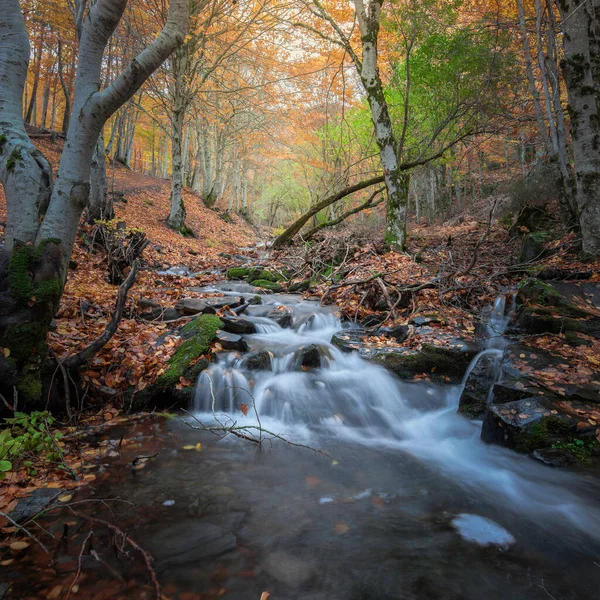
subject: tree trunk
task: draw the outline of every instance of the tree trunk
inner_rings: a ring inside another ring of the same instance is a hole
[[[178,231],[184,234],[186,226],[185,224],[186,212],[182,194],[183,181],[182,158],[182,142],[184,118],[184,113],[183,106],[180,104],[175,106],[172,119],[171,143],[172,153],[171,197],[170,206],[170,213],[167,221],[170,228]]]
[[[112,203],[109,199],[107,191],[107,183],[106,162],[103,130],[99,135],[92,159],[90,181],[90,193],[89,202],[87,210],[87,220],[90,224],[97,220],[109,220],[114,218],[114,212]]]
[[[8,214],[5,245],[0,261],[0,342],[3,349],[0,367],[0,394],[15,386],[25,401],[39,404],[42,398],[40,368],[46,353],[46,335],[61,298],[81,214],[88,201],[91,161],[99,134],[107,119],[138,90],[141,85],[182,40],[185,33],[188,4],[186,0],[171,0],[167,22],[159,36],[106,89],[99,91],[103,51],[120,20],[127,0],[95,0],[83,25],[75,86],[73,109],[78,118],[71,120],[59,166],[57,181],[52,191],[47,209],[44,214],[44,196],[49,190],[50,171],[43,156],[35,150],[25,134],[22,118],[22,99],[29,58],[29,43],[18,0],[0,0],[0,111],[2,115],[0,126],[0,176],[7,198]]]
[[[576,0],[556,0],[562,17],[563,29],[564,57],[561,63],[567,89],[576,178],[576,197],[584,252],[593,256],[600,255],[600,0],[590,0],[583,2]]]

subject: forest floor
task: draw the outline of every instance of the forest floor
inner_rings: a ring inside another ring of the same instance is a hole
[[[170,182],[135,173],[120,166],[109,169],[109,188],[123,200],[115,199],[116,217],[145,232],[150,242],[143,254],[143,266],[130,293],[127,308],[116,334],[81,375],[85,398],[72,399],[75,422],[61,424],[63,469],[25,467],[8,474],[0,494],[0,524],[4,533],[17,536],[5,542],[18,554],[20,545],[32,541],[11,522],[10,512],[18,506],[18,501],[40,488],[58,490],[64,503],[71,501],[69,489],[94,482],[97,461],[114,455],[114,445],[89,439],[90,432],[101,432],[136,419],[147,419],[145,415],[130,416],[127,398],[132,389],[140,393],[164,372],[167,360],[175,351],[180,339],[171,335],[159,346],[155,342],[190,317],[147,320],[139,317],[151,306],[169,309],[182,299],[204,297],[196,288],[224,278],[225,269],[255,263],[293,276],[288,284],[308,282],[305,297],[337,305],[342,315],[358,323],[373,315],[386,318],[386,326],[407,325],[410,333],[402,345],[417,349],[436,340],[439,329],[466,341],[475,337],[483,310],[500,294],[512,294],[526,278],[557,274],[553,279],[600,282],[600,262],[581,262],[575,235],[557,232],[541,256],[517,266],[525,231],[510,231],[507,225],[489,222],[487,208],[474,218],[466,212],[444,223],[409,223],[409,242],[405,252],[384,252],[380,239],[381,231],[356,226],[322,235],[311,247],[301,244],[268,255],[255,247],[269,236],[236,215],[227,223],[222,211],[207,209],[191,190],[183,191],[188,212],[187,224],[197,237],[184,237],[166,227],[169,203]],[[117,287],[107,282],[106,255],[90,251],[91,226],[85,224],[78,239],[63,299],[48,342],[60,360],[82,349],[104,330],[114,310]],[[564,365],[551,365],[542,376],[548,389],[563,395],[566,384],[590,382],[600,385],[598,374],[600,343],[597,337],[583,334],[576,346],[563,330],[527,336],[527,345],[564,358]],[[375,329],[363,341],[374,348],[395,345],[394,340]],[[60,147],[47,139],[38,143],[54,165],[58,162]],[[433,328],[425,330],[413,326],[417,317],[426,318]],[[580,415],[595,428],[600,413]],[[0,192],[0,222],[6,221],[4,199]],[[592,314],[599,313],[591,302],[584,307]],[[119,447],[134,442],[122,436]],[[415,378],[428,378],[432,373],[423,373]],[[185,268],[175,275],[173,268]]]

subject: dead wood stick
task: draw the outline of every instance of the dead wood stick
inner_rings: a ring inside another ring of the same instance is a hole
[[[475,265],[478,259],[479,250],[481,246],[490,233],[493,221],[493,216],[498,202],[498,198],[496,198],[491,209],[489,214],[487,226],[485,231],[476,244],[473,253],[471,260],[468,266],[460,275],[468,275],[472,269]]]
[[[74,510],[70,508],[73,515],[94,524],[94,523],[102,525],[123,538],[123,541],[127,543],[141,554],[144,560],[148,572],[155,589],[157,599],[161,599],[161,590],[156,573],[152,565],[154,560],[151,554],[139,545],[117,526],[107,521],[96,517],[92,517]]]
[[[73,580],[66,595],[65,600],[69,600],[72,591],[74,587],[80,576],[82,568],[82,560],[86,545],[92,536],[94,531],[90,531],[84,541],[81,548],[78,559],[78,566],[77,571]]]
[[[397,318],[397,314],[386,287],[381,278],[377,278],[376,281],[382,291],[383,295],[390,310],[390,313],[395,320]]]
[[[25,533],[29,537],[33,540],[49,555],[49,551],[43,543],[34,535],[26,528],[15,521],[7,514],[1,511],[0,512],[0,516],[4,517],[16,527]]]
[[[114,313],[110,321],[101,335],[85,348],[78,353],[68,357],[63,362],[64,366],[68,369],[79,367],[88,361],[104,347],[116,332],[122,317],[126,302],[128,292],[135,280],[138,271],[139,265],[138,261],[135,261],[128,276],[119,287]]]

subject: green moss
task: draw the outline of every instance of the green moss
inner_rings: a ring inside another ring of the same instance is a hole
[[[167,363],[167,370],[161,375],[157,381],[158,386],[167,388],[176,385],[183,376],[192,380],[202,369],[195,366],[190,366],[190,363],[209,351],[210,345],[221,325],[220,319],[214,315],[202,315],[185,325],[180,331],[181,335],[189,337],[177,349]],[[205,369],[205,362],[201,366]]]
[[[20,148],[15,148],[10,155],[7,161],[6,166],[7,171],[10,173],[14,172],[17,165],[17,162],[22,160],[22,156]]]
[[[260,279],[258,280],[254,280],[252,283],[254,286],[270,290],[274,292],[281,292],[283,289],[281,285],[275,282]]]
[[[28,300],[33,296],[34,288],[31,271],[32,259],[32,252],[31,247],[25,246],[15,246],[10,259],[8,272],[10,289],[13,294],[22,300]]]
[[[37,402],[41,399],[42,391],[42,385],[39,370],[21,375],[17,384],[17,389],[19,393],[20,399],[26,402]]]
[[[63,289],[62,282],[57,278],[51,279],[41,282],[34,290],[35,297],[37,302],[57,303],[60,298]]]
[[[0,155],[3,153],[3,149],[5,144],[7,143],[8,139],[6,135],[2,134],[1,136],[0,134]]]
[[[195,237],[193,231],[186,226],[185,225],[176,230],[184,237]]]
[[[578,462],[582,464],[590,464],[595,456],[597,456],[600,449],[600,445],[597,441],[592,439],[588,440],[584,440],[577,438],[570,438],[570,439],[558,441],[552,444],[552,448],[561,450],[574,458]]]
[[[548,435],[548,429],[546,420],[542,419],[540,422],[536,423],[527,431],[521,433],[516,441],[515,448],[518,452],[527,453],[531,452],[534,450],[545,446]]]
[[[307,290],[311,287],[312,283],[310,279],[307,279],[302,281],[293,283],[289,285],[289,288],[288,288],[290,292],[302,292]]]
[[[2,344],[10,348],[12,357],[16,360],[28,360],[33,356],[45,354],[46,346],[45,340],[47,331],[46,327],[40,323],[24,323],[24,324],[8,326],[3,339]]]
[[[227,275],[228,279],[244,279],[249,276],[250,270],[246,268],[235,267],[227,270]]]
[[[257,280],[266,281],[276,282],[280,281],[284,278],[277,273],[260,268],[257,268],[249,270],[248,281],[252,283]]]

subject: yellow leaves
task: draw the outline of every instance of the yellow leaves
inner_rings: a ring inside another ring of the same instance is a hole
[[[2,348],[2,352],[5,358],[8,358],[10,355],[10,349],[8,348]]]
[[[194,450],[200,452],[202,449],[202,444],[200,443],[195,444],[197,445],[187,445],[183,446],[183,449],[188,451],[190,450]]]
[[[73,495],[71,494],[64,494],[58,497],[58,501],[62,503],[66,503],[70,501],[72,499]]]

